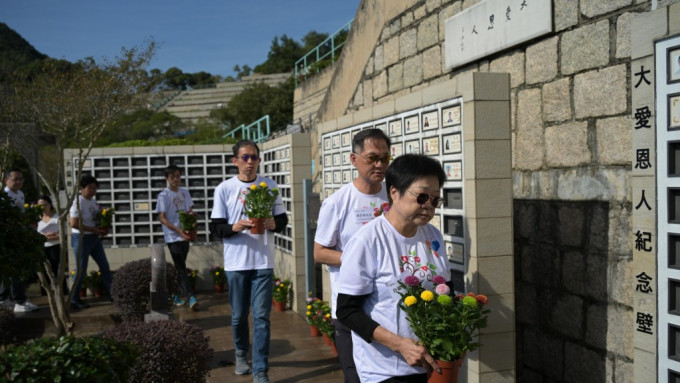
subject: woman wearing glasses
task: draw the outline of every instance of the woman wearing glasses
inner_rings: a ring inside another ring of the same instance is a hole
[[[424,155],[408,154],[397,158],[387,170],[385,178],[390,206],[389,210],[361,228],[348,242],[343,252],[338,285],[338,319],[352,330],[355,364],[362,382],[427,382],[427,371],[439,369],[435,361],[423,346],[419,344],[404,314],[399,309],[398,281],[403,281],[406,276],[417,276],[426,288],[432,288],[432,282],[435,276],[441,276],[450,281],[450,273],[442,235],[437,228],[429,224],[437,208],[444,204],[439,192],[446,178],[440,162]]]

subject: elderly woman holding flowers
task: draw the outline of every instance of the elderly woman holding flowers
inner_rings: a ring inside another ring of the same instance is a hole
[[[390,207],[385,213],[365,225],[350,239],[343,252],[338,287],[339,292],[337,313],[339,320],[353,330],[354,360],[362,382],[427,382],[427,372],[439,368],[434,359],[420,343],[400,307],[401,297],[399,293],[400,282],[420,283],[430,290],[434,290],[434,278],[448,280],[450,276],[446,254],[439,254],[443,243],[443,237],[439,230],[429,223],[438,207],[444,203],[439,193],[446,176],[439,161],[423,155],[407,154],[397,158],[387,170],[385,179]]]

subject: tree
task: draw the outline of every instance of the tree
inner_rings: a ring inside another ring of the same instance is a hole
[[[125,114],[115,121],[106,129],[102,133],[96,143],[96,146],[106,146],[115,143],[132,140],[157,140],[171,137],[177,132],[186,129],[186,126],[181,119],[165,111],[161,112],[155,112],[146,108],[143,108],[130,113]]]
[[[226,108],[216,109],[211,112],[211,117],[220,121],[228,127],[228,131],[243,124],[247,125],[266,115],[270,115],[270,123],[274,131],[284,128],[288,123],[292,121],[293,113],[293,97],[294,85],[292,78],[287,81],[275,87],[262,83],[256,83],[247,85],[243,91],[232,98]]]
[[[233,71],[237,73],[237,77],[240,81],[243,77],[249,76],[251,73],[251,69],[248,65],[244,65],[243,67],[238,66],[240,65],[235,65],[233,69]]]
[[[306,54],[315,48],[325,40],[329,35],[325,33],[319,33],[315,31],[309,31],[302,39],[301,44],[283,34],[280,38],[276,36],[272,41],[267,59],[264,63],[257,65],[253,70],[257,73],[268,74],[289,72],[293,70],[296,62]]]
[[[42,132],[54,138],[56,158],[62,159],[67,138],[72,145],[78,149],[75,174],[81,174],[83,165],[101,133],[127,112],[139,109],[146,103],[149,95],[143,92],[153,87],[145,70],[156,49],[156,42],[150,41],[143,46],[130,49],[123,48],[119,57],[112,61],[106,60],[100,64],[89,58],[77,62],[70,71],[60,71],[48,61],[39,74],[29,79],[25,77],[14,78],[6,98],[1,104],[0,115],[9,125],[31,123]],[[70,297],[64,297],[61,287],[65,276],[61,273],[54,275],[48,262],[44,262],[42,270],[38,274],[41,284],[47,292],[53,320],[59,334],[72,334],[73,328],[69,308]],[[60,271],[67,261],[66,223],[68,219],[68,210],[78,195],[78,183],[64,190],[67,202],[63,206],[59,197],[59,181],[64,179],[65,165],[63,160],[58,160],[54,165],[53,172],[57,174],[57,183],[49,182],[41,170],[38,174],[51,194],[60,218],[60,236],[61,248]],[[71,290],[71,294],[79,293]],[[79,270],[81,274],[87,271]]]
[[[267,60],[254,68],[254,72],[263,74],[282,73],[292,71],[296,61],[306,53],[303,47],[293,39],[288,37],[285,34],[280,37],[274,37],[271,44]]]

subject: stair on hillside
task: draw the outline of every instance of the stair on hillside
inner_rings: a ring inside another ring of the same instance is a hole
[[[183,120],[187,125],[192,125],[203,119],[208,118],[212,110],[226,106],[233,97],[243,91],[247,85],[257,83],[263,83],[271,86],[275,86],[287,80],[292,75],[289,73],[282,73],[278,74],[263,75],[257,74],[242,78],[240,82],[226,82],[218,83],[215,87],[209,88],[185,90],[170,100],[159,110],[168,112]]]

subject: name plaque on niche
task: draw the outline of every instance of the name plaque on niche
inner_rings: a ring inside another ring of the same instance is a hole
[[[455,209],[462,209],[463,207],[462,193],[462,189],[459,188],[455,189],[444,189],[444,193],[445,205],[446,208]]]

